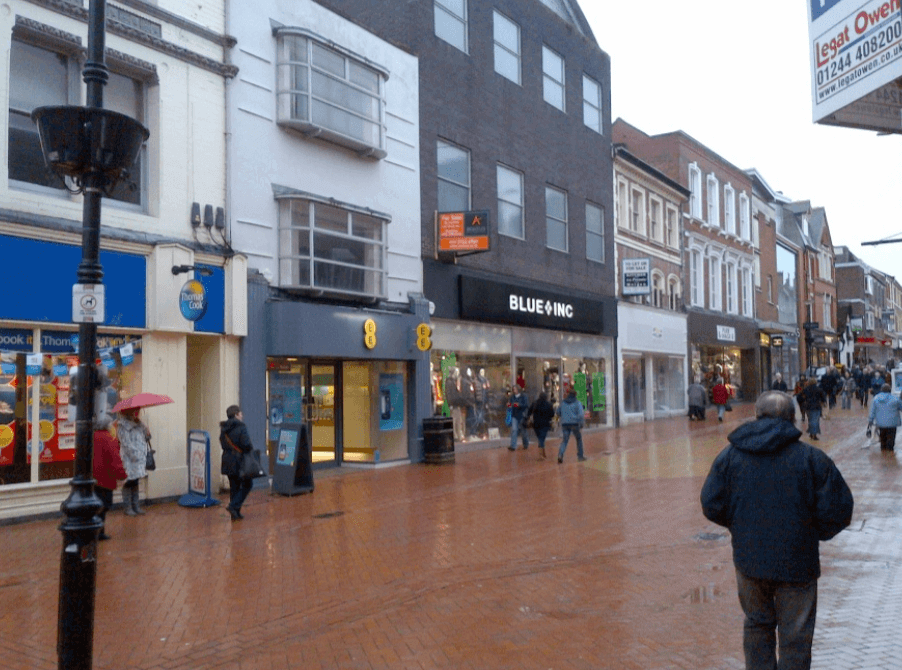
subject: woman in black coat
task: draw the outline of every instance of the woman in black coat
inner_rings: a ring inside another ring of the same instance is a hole
[[[229,504],[226,508],[230,514],[232,522],[244,518],[240,510],[252,487],[253,480],[240,477],[241,454],[250,452],[253,448],[247,428],[243,421],[243,415],[238,405],[233,405],[227,408],[227,420],[220,423],[221,429],[220,444],[223,451],[222,455],[221,474],[227,475],[230,486],[230,499]]]
[[[533,422],[533,428],[539,443],[539,452],[542,458],[546,458],[545,449],[545,442],[548,432],[550,431],[555,413],[553,405],[548,401],[546,393],[542,392],[528,410],[527,417],[531,417]]]

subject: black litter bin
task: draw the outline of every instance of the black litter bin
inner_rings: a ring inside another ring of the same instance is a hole
[[[423,419],[423,434],[425,463],[430,464],[454,463],[454,446],[453,421],[451,417],[435,416]]]

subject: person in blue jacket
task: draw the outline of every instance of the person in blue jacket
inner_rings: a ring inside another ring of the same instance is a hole
[[[559,450],[557,462],[562,464],[565,451],[567,447],[571,432],[575,435],[577,446],[577,456],[579,461],[585,461],[581,429],[584,423],[584,407],[578,399],[575,390],[571,389],[562,403],[558,407],[555,413],[559,416],[562,430],[562,440]]]
[[[852,493],[833,461],[822,450],[798,440],[803,433],[794,425],[795,410],[792,397],[780,391],[767,391],[760,395],[755,405],[756,419],[740,426],[729,435],[729,445],[715,458],[701,491],[701,504],[705,518],[730,530],[740,604],[745,614],[743,644],[747,669],[809,668],[816,614],[817,582],[820,575],[819,542],[831,539],[850,524],[854,505]],[[779,639],[779,665],[777,658],[777,639]]]
[[[882,451],[894,451],[894,447],[897,428],[902,422],[899,415],[902,410],[902,401],[899,397],[892,395],[890,384],[883,384],[880,392],[874,398],[869,413],[869,427],[874,424],[877,429]]]

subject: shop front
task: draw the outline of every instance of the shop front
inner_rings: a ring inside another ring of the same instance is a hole
[[[531,402],[543,391],[553,404],[559,403],[572,388],[584,406],[587,427],[613,426],[615,419],[613,400],[613,339],[608,333],[617,326],[614,301],[602,301],[565,294],[542,288],[519,286],[461,275],[457,279],[457,292],[434,291],[436,316],[432,320],[431,385],[432,411],[437,415],[452,416],[456,442],[478,442],[505,437],[511,431],[506,423],[507,404],[514,385],[523,386]]]
[[[667,313],[660,310],[622,301],[618,306],[619,339],[619,357],[622,367],[619,399],[621,423],[629,423],[681,415],[687,413],[687,364],[686,360],[687,342],[687,320],[685,314]]]
[[[737,400],[755,400],[760,390],[760,381],[757,372],[760,368],[759,333],[756,322],[737,319],[724,315],[690,312],[688,318],[688,341],[692,379],[698,379],[710,391],[719,376],[730,387]]]
[[[417,398],[428,397],[428,354],[418,348],[416,330],[425,321],[412,312],[398,312],[301,301],[267,302],[263,306],[265,328],[248,336],[247,355],[258,349],[264,357],[265,376],[245,375],[244,398],[258,394],[266,399],[266,437],[270,466],[275,461],[281,427],[285,424],[303,424],[315,469],[348,465],[372,466],[421,460],[423,454],[418,433],[426,403],[417,403]]]
[[[237,317],[243,321],[243,310],[235,310],[226,318],[225,295],[234,268],[206,264],[203,279],[185,281],[171,272],[178,262],[193,264],[196,256],[182,245],[135,246],[127,251],[102,248],[99,258],[104,272],[105,315],[98,327],[98,370],[101,387],[95,394],[96,410],[110,409],[119,400],[146,390],[172,396],[174,403],[146,411],[143,418],[152,432],[158,469],[142,482],[142,496],[173,499],[187,491],[186,442],[188,429],[215,431],[225,397],[234,397],[238,379],[225,379],[225,371],[236,369],[229,361],[237,361],[237,340],[223,335]],[[0,518],[16,518],[57,511],[70,490],[69,483],[74,473],[76,390],[74,372],[78,365],[78,327],[72,323],[72,287],[82,252],[78,245],[0,234],[10,277],[33,276],[36,263],[59,270],[30,285],[27,291],[9,291],[0,314]],[[205,308],[192,322],[181,312],[179,287],[191,282],[193,302],[202,294]],[[148,277],[169,279],[148,285]]]

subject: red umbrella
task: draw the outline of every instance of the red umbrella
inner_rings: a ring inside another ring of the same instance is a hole
[[[141,393],[120,401],[112,408],[111,412],[118,412],[127,409],[131,409],[169,404],[174,402],[171,398],[163,394],[145,393]]]

